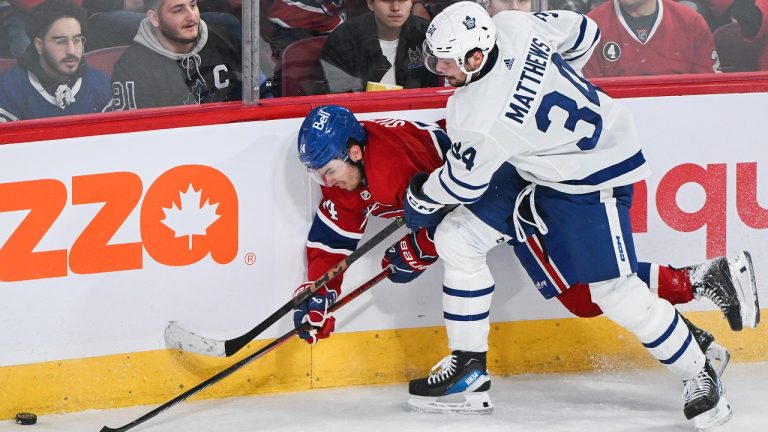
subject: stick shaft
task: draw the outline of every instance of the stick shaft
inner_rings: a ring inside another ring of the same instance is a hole
[[[307,323],[284,334],[257,351],[251,354],[181,394],[150,411],[133,421],[117,428],[103,427],[99,432],[122,432],[127,431],[143,423],[227,377],[243,367],[281,345],[301,331],[309,330],[311,326]],[[388,267],[335,303],[328,311],[334,312],[358,297],[388,276],[392,269]]]
[[[311,288],[290,300],[282,306],[271,315],[248,332],[238,337],[225,341],[225,356],[229,357],[237,352],[245,346],[252,340],[288,313],[292,311],[295,306],[308,298],[320,288],[342,273],[352,264],[396,231],[404,222],[402,217],[397,217],[386,227],[358,248],[355,251],[329,270],[312,284]]]

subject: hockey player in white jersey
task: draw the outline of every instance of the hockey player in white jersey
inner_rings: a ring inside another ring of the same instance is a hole
[[[405,223],[412,229],[440,224],[435,235],[436,248],[445,265],[444,288],[459,296],[478,297],[478,302],[466,302],[459,314],[469,317],[486,306],[481,299],[492,286],[492,278],[485,262],[485,253],[501,241],[523,242],[528,235],[536,235],[536,263],[522,262],[530,274],[535,264],[558,274],[569,285],[588,282],[592,299],[609,318],[636,335],[649,352],[684,382],[684,415],[702,429],[724,423],[732,416],[719,379],[676,310],[666,301],[653,296],[636,275],[637,264],[629,218],[633,183],[646,177],[649,171],[637,140],[631,114],[584,78],[579,72],[590,56],[600,37],[596,24],[587,17],[566,10],[529,14],[511,11],[499,13],[492,20],[481,6],[469,1],[452,4],[432,20],[424,42],[425,64],[458,89],[447,103],[447,128],[453,144],[445,165],[431,173],[414,175],[405,198]],[[451,392],[481,393],[491,385],[485,367],[485,352],[459,352],[445,358],[427,378],[410,382],[411,406],[428,406],[431,399]],[[472,204],[462,207],[442,217],[447,204]]]

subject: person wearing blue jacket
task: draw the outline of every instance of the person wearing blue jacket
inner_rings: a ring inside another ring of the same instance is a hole
[[[0,122],[100,112],[108,110],[112,100],[110,80],[103,72],[88,68],[83,56],[87,21],[85,11],[80,7],[64,0],[49,0],[32,10],[26,30],[32,41],[16,65],[0,77]]]

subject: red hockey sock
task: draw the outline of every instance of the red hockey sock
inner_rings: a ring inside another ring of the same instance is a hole
[[[674,305],[687,303],[694,299],[692,286],[691,286],[688,269],[677,269],[670,266],[659,266],[658,277],[658,296]]]
[[[579,317],[586,318],[594,317],[602,314],[602,311],[599,306],[592,302],[591,295],[588,284],[574,284],[568,289],[556,297],[570,312]]]

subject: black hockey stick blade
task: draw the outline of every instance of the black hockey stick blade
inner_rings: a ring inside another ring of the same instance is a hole
[[[304,301],[325,284],[342,273],[353,263],[396,231],[404,222],[402,217],[395,217],[392,222],[319,278],[313,282],[310,288],[287,302],[255,327],[243,335],[227,340],[220,340],[202,336],[181,327],[172,321],[167,326],[164,334],[166,343],[168,347],[178,348],[184,351],[211,356],[229,357],[236,353],[264,331],[275,323],[281,318],[293,310],[294,306]]]
[[[122,432],[127,431],[143,423],[227,377],[243,367],[281,345],[300,332],[308,330],[312,327],[307,323],[286,333],[255,352],[251,354],[176,397],[152,410],[133,421],[117,428],[103,427],[99,432]],[[387,267],[378,274],[339,300],[328,311],[334,312],[353,300],[387,277],[391,272],[391,267]]]

